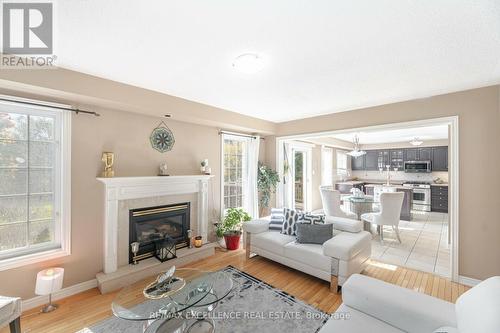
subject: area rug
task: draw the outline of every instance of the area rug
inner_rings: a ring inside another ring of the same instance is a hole
[[[231,266],[222,269],[231,275],[235,283],[233,290],[225,299],[220,302],[214,312],[232,314],[220,319],[214,318],[216,332],[229,333],[257,332],[262,333],[268,332],[277,333],[305,332],[310,333],[317,332],[329,318],[327,314],[260,280]],[[82,330],[78,333],[134,333],[143,331],[143,322],[130,321],[113,317],[111,317]],[[147,332],[154,332],[159,321],[148,328]]]

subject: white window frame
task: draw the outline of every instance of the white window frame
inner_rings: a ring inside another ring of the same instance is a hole
[[[349,163],[349,156],[346,151],[338,149],[337,149],[335,153],[336,169],[336,175],[339,176],[348,176],[350,172]],[[340,168],[339,163],[339,155],[344,155],[345,157],[346,162],[345,164],[345,168]]]
[[[7,258],[4,252],[0,258],[0,271],[6,270],[57,258],[70,255],[71,253],[71,112],[55,108],[56,107],[63,107],[67,108],[70,106],[43,102],[0,95],[0,98],[16,99],[21,102],[38,103],[42,103],[47,106],[37,106],[20,103],[0,101],[0,112],[9,112],[30,115],[48,115],[52,116],[56,119],[55,123],[56,155],[54,201],[55,201],[54,212],[56,223],[54,231],[57,247],[51,246],[42,246],[37,250],[36,246],[28,249],[12,249]],[[17,251],[19,254],[13,256]]]
[[[225,173],[224,154],[224,141],[227,139],[239,141],[246,143],[247,147],[243,157],[242,164],[242,204],[241,208],[248,209],[245,206],[248,200],[246,198],[248,194],[245,189],[248,186],[247,175],[245,174],[248,168],[246,167],[245,163],[248,163],[248,147],[249,139],[243,136],[240,136],[236,134],[222,133],[221,136],[221,189],[220,197],[221,199],[220,206],[221,218],[225,217],[225,212],[226,210],[224,202]]]
[[[322,146],[321,151],[321,186],[332,186],[334,179],[334,165],[333,160],[335,151],[332,147]]]

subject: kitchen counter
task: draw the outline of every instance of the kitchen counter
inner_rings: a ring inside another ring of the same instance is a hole
[[[342,182],[337,182],[334,184],[347,185],[362,185],[366,183],[363,181],[344,181]]]
[[[436,183],[429,184],[432,186],[439,186],[448,187],[448,183],[444,183],[440,184]]]

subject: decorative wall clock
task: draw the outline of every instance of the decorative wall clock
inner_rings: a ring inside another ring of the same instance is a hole
[[[162,153],[170,151],[173,148],[175,141],[174,135],[171,131],[163,121],[152,131],[150,136],[150,140],[152,148]]]

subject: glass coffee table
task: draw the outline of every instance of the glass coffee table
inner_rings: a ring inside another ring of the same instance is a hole
[[[215,322],[209,318],[209,313],[215,309],[219,301],[225,298],[233,290],[233,281],[229,273],[220,271],[212,272],[186,268],[175,269],[174,277],[183,279],[185,283],[177,285],[166,297],[153,299],[146,297],[143,292],[145,288],[156,280],[159,273],[134,283],[122,289],[116,296],[112,303],[112,312],[118,318],[135,321],[144,321],[143,332],[215,332]]]

